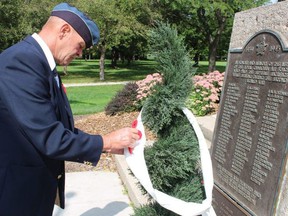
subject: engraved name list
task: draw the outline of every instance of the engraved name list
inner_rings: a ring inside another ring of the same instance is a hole
[[[221,103],[218,115],[220,116],[215,128],[213,141],[212,158],[215,180],[215,184],[231,197],[252,215],[267,215],[267,211],[272,215],[275,207],[275,201],[278,197],[278,183],[283,174],[282,166],[284,162],[286,149],[288,125],[287,119],[288,101],[288,52],[283,46],[280,39],[275,33],[266,31],[258,33],[250,39],[243,49],[230,51],[228,67],[226,71],[225,83],[222,93]]]

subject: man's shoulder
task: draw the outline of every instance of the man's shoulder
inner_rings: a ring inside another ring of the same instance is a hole
[[[32,36],[27,36],[27,37],[15,44],[3,51],[0,55],[0,61],[5,61],[5,59],[10,58],[24,59],[29,58],[45,58],[44,54],[41,48],[36,41]]]

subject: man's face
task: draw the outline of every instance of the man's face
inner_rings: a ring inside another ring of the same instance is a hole
[[[58,43],[56,47],[56,62],[60,65],[64,65],[62,66],[68,65],[71,61],[77,57],[81,57],[82,56],[82,52],[85,47],[85,43],[82,37],[70,26],[67,26],[71,29],[70,30],[65,32],[57,43]]]

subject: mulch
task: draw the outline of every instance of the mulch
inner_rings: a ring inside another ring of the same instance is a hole
[[[74,118],[75,122],[75,126],[83,131],[91,134],[95,134],[104,135],[115,130],[125,127],[130,127],[132,123],[137,117],[139,114],[139,112],[133,112],[120,114],[112,116],[106,115],[104,111],[96,114],[80,116],[75,116]],[[92,171],[107,171],[116,172],[116,165],[115,160],[113,155],[108,153],[103,153],[96,167],[74,162],[65,162],[65,168],[66,172],[71,172]],[[153,137],[152,133],[146,130],[146,135],[148,139]]]

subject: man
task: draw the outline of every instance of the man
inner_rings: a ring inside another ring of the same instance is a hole
[[[97,135],[90,135],[74,128],[72,113],[66,96],[62,89],[61,80],[55,69],[57,63],[64,66],[69,64],[74,58],[82,56],[82,50],[96,44],[99,39],[99,31],[95,23],[76,8],[62,2],[54,8],[49,19],[40,32],[27,37],[22,41],[4,51],[0,56],[0,196],[0,216],[51,216],[52,214],[57,191],[60,199],[60,206],[64,209],[64,160],[96,165],[102,152],[123,153],[123,149],[132,146],[139,137],[136,128],[124,128],[103,136]]]

